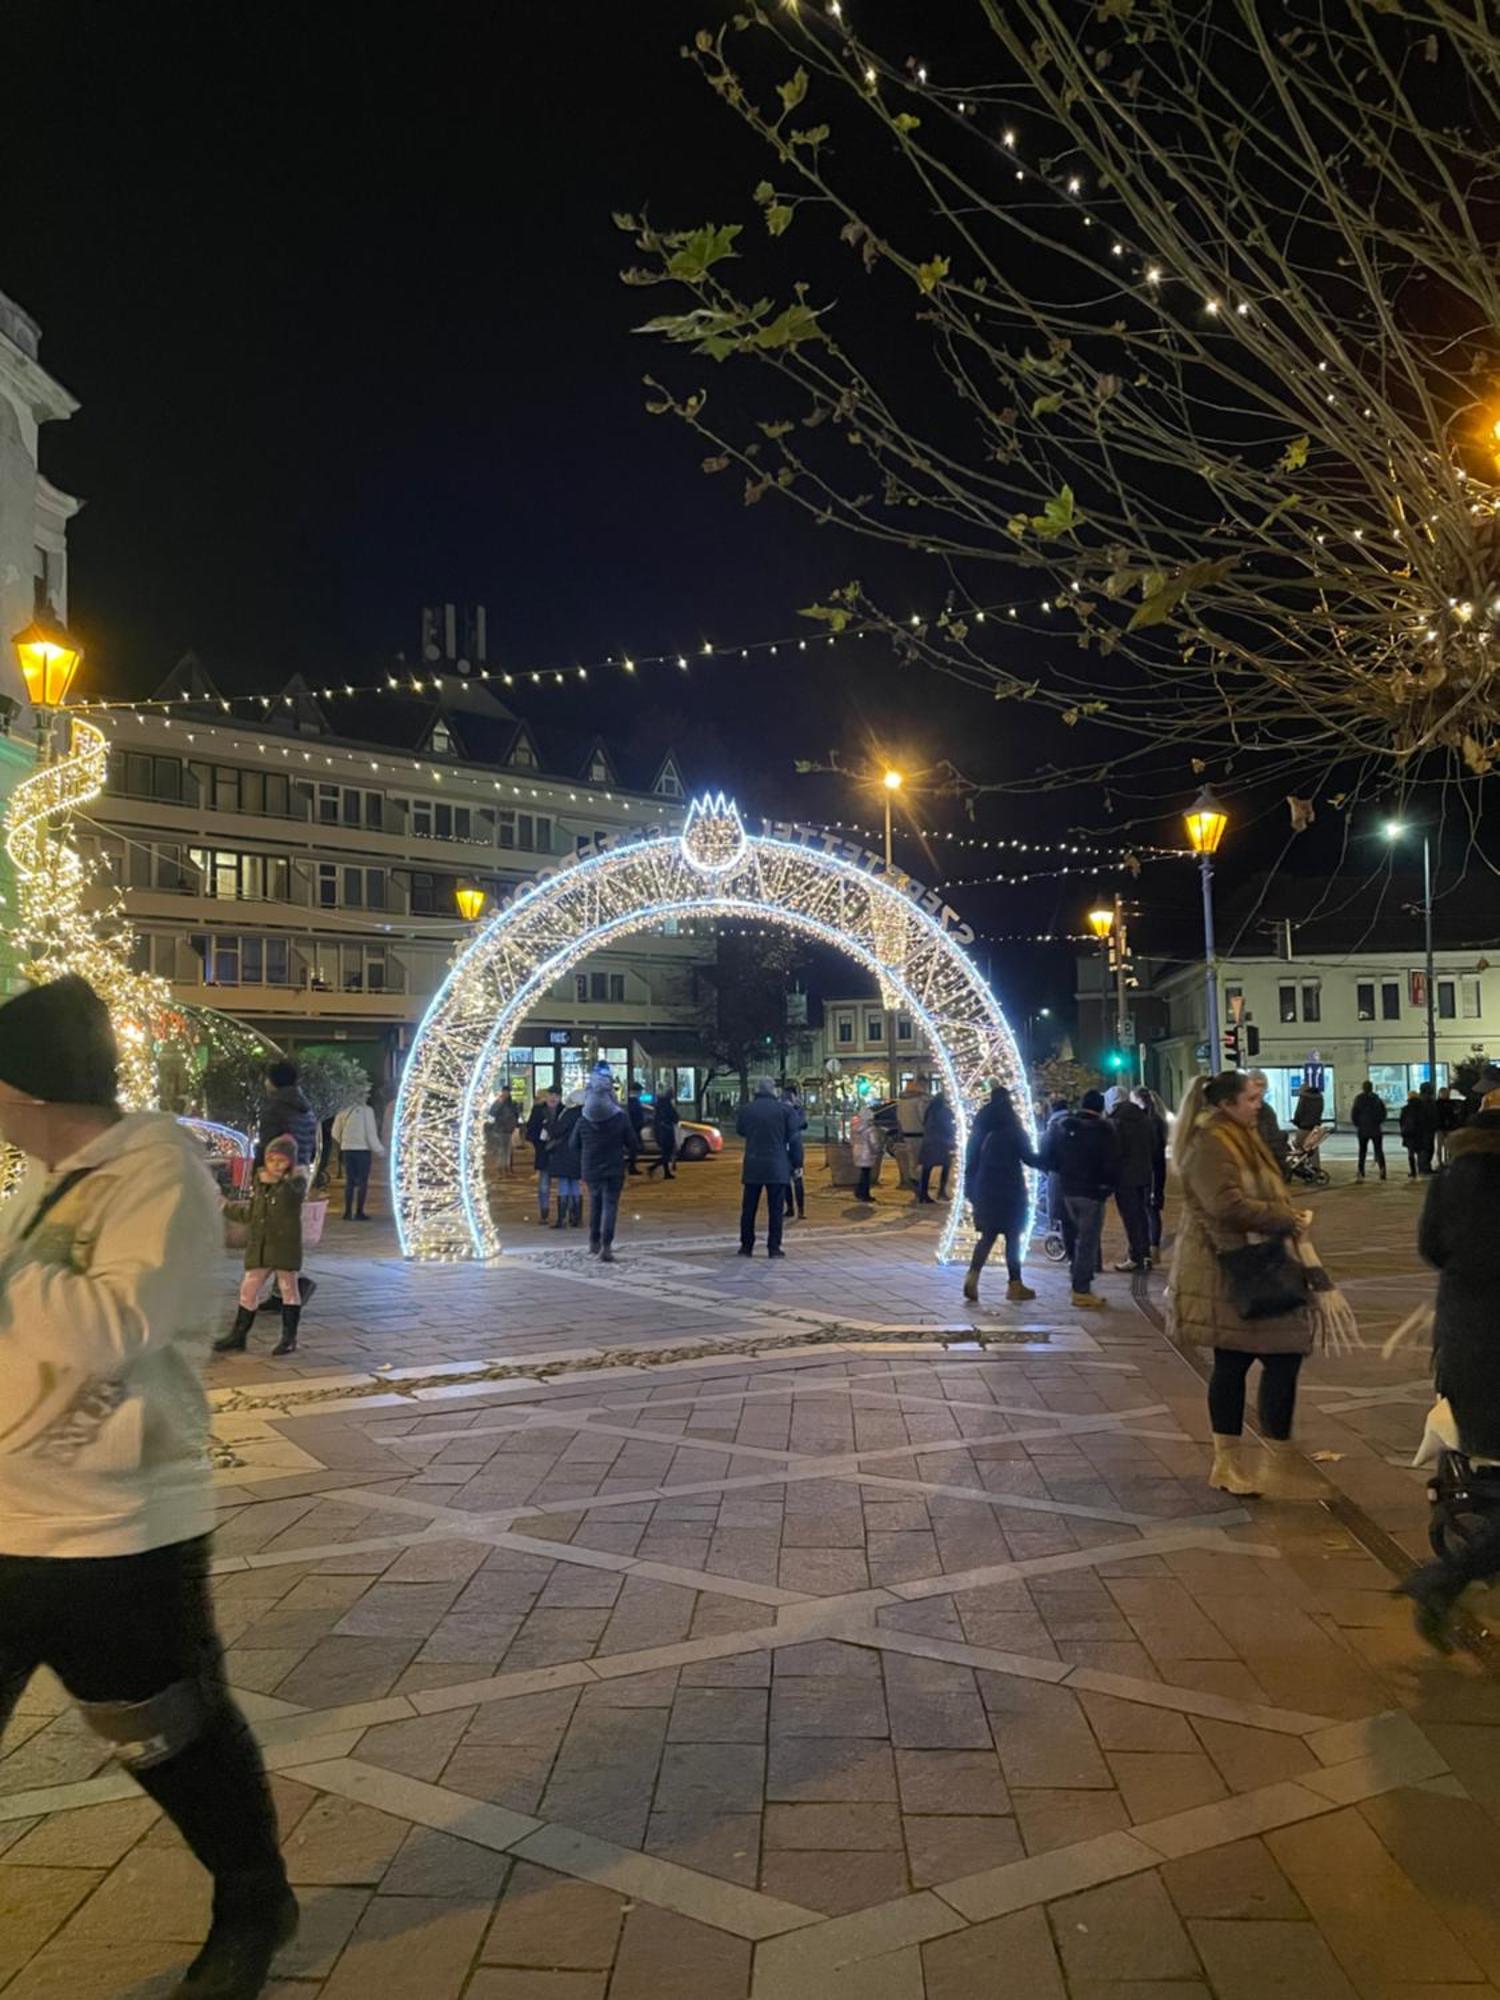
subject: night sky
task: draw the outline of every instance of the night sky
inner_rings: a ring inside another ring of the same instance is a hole
[[[72,621],[88,644],[90,693],[143,694],[191,647],[227,689],[275,687],[292,671],[367,680],[399,650],[416,660],[422,604],[465,599],[488,605],[491,661],[528,668],[797,632],[796,608],[890,560],[771,502],[746,510],[730,480],[705,481],[688,433],[645,412],[641,376],[663,357],[629,329],[660,305],[617,279],[635,253],[610,213],[647,206],[662,224],[741,218],[766,159],[678,53],[715,0],[428,9],[386,19],[376,10],[12,0],[5,31],[10,66],[38,115],[5,119],[0,139],[7,217],[0,285],[43,324],[43,362],[83,403],[79,416],[45,434],[44,470],[87,503],[72,530]],[[794,759],[889,748],[910,766],[947,754],[981,777],[1002,776],[1038,752],[1016,734],[1025,717],[890,659],[873,641],[864,649],[735,666],[590,678],[587,709],[561,690],[520,703],[539,725],[593,726],[629,747],[680,745],[692,781],[729,784],[749,810],[875,820],[879,805],[840,782],[793,775]],[[1095,885],[1076,880],[960,898],[975,924],[993,931],[1075,928]],[[968,833],[1053,834],[1102,820],[1095,797],[983,800],[975,826],[939,800],[919,815]],[[999,978],[1017,1005],[1066,996],[1070,956],[1058,950]],[[1174,868],[1136,891],[1166,926],[1187,902]],[[919,875],[969,871],[951,847],[940,870],[909,847],[900,856]],[[734,371],[702,362],[715,395],[735,396]]]

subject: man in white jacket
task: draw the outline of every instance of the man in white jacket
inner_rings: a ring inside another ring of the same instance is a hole
[[[0,1730],[35,1669],[50,1666],[77,1703],[87,1724],[171,1820],[214,1879],[213,1929],[172,2000],[251,2000],[263,1990],[275,1951],[295,1933],[298,1913],[278,1852],[274,1810],[254,1738],[226,1688],[209,1590],[209,1536],[215,1512],[207,1457],[208,1411],[199,1376],[217,1282],[218,1201],[201,1156],[177,1121],[155,1113],[122,1114],[115,1100],[116,1049],[104,1003],[82,979],[71,977],[31,989],[0,1007],[0,1135],[29,1155],[30,1174],[0,1212]]]
[[[344,1220],[367,1220],[366,1203],[373,1158],[385,1152],[380,1136],[378,1117],[369,1104],[369,1093],[367,1089],[360,1102],[343,1108],[334,1120],[332,1137],[339,1149],[344,1173],[345,1191]]]

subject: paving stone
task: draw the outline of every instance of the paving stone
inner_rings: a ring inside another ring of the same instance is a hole
[[[278,1955],[274,1970],[285,1979],[321,1979],[329,1976],[369,1901],[369,1892],[358,1888],[300,1886],[297,1893],[301,1912],[296,1938]]]
[[[1191,1752],[1199,1747],[1187,1717],[1172,1711],[1097,1693],[1080,1693],[1079,1702],[1102,1749],[1107,1752]]]
[[[1483,1969],[1491,1983],[1500,1984],[1500,1833],[1500,1828],[1477,1802],[1440,1797],[1417,1789],[1402,1789],[1362,1803],[1358,1811],[1403,1871],[1434,1907]]]
[[[489,1910],[453,1901],[378,1895],[371,1899],[322,1994],[322,2000],[368,2000],[373,1991],[383,2000],[459,2000],[484,1932]]]
[[[1232,1791],[1250,1790],[1274,1782],[1295,1778],[1318,1767],[1318,1761],[1300,1738],[1208,1718],[1193,1717],[1191,1727]]]
[[[1068,1690],[1041,1683],[981,1672],[978,1677],[979,1689],[988,1710],[995,1743],[1007,1782],[1013,1787],[1114,1789],[1114,1781],[1078,1701]]]
[[[841,1738],[833,1736],[772,1736],[768,1749],[766,1799],[799,1802],[891,1802],[897,1798],[897,1777],[889,1745],[869,1738]]]
[[[904,1848],[894,1851],[774,1851],[763,1855],[760,1886],[764,1893],[833,1916],[866,1909],[905,1894],[909,1887],[908,1867]]]
[[[605,1973],[542,1971],[480,1968],[464,1991],[466,2000],[604,2000],[607,1978]]]
[[[773,1656],[775,1678],[840,1677],[880,1684],[882,1680],[881,1656],[875,1649],[829,1640],[816,1640],[779,1648]]]
[[[994,1751],[939,1750],[899,1748],[895,1754],[902,1811],[908,1813],[1008,1814],[1012,1808]]]
[[[360,1760],[428,1782],[436,1782],[469,1725],[472,1711],[457,1710],[436,1715],[377,1725],[363,1733],[356,1752]]]
[[[750,1988],[751,1952],[749,1944],[674,1913],[637,1904],[626,1919],[610,1990],[610,2000],[745,2000]]]
[[[387,1694],[418,1649],[418,1640],[383,1637],[332,1636],[310,1649],[270,1690],[282,1698],[312,1709],[378,1698]],[[239,1681],[239,1667],[234,1667],[232,1677]]]
[[[869,1803],[783,1803],[767,1805],[765,1820],[765,1845],[767,1852],[780,1849],[837,1850],[895,1850],[903,1846],[902,1821],[893,1805]]]
[[[922,1946],[927,2000],[976,2000],[988,1993],[1014,1993],[1019,2000],[1067,2000],[1062,1974],[1045,1913],[1040,1908],[1020,1911]]]
[[[1015,1819],[1001,1816],[925,1815],[905,1818],[904,1825],[911,1877],[914,1887],[928,1887],[1023,1858],[1024,1850]]]
[[[1013,1790],[1010,1797],[1027,1853],[1035,1856],[1129,1828],[1130,1821],[1123,1801],[1117,1791],[1042,1788]]]
[[[297,1824],[282,1851],[293,1884],[378,1884],[409,1831],[406,1822],[371,1807],[333,1795],[321,1796]]]
[[[759,1812],[765,1792],[766,1754],[760,1743],[668,1743],[663,1752],[654,1800],[657,1811],[672,1813],[695,1811],[707,1804],[726,1813]]]
[[[769,1687],[772,1676],[772,1655],[768,1652],[756,1652],[723,1659],[702,1661],[681,1668],[679,1683],[681,1687]]]
[[[107,1943],[60,1938],[40,1953],[5,1988],[7,2000],[81,2000],[159,2000],[164,2000],[194,1954],[182,1942],[126,1936]]]
[[[577,1687],[567,1687],[480,1704],[474,1711],[464,1735],[465,1744],[544,1744],[555,1748],[567,1730],[580,1697]]]
[[[1213,1763],[1203,1752],[1125,1752],[1111,1754],[1106,1760],[1133,1824],[1140,1824],[1220,1800],[1228,1791]]]
[[[702,1803],[694,1809],[674,1811],[652,1810],[643,1844],[646,1852],[688,1868],[751,1888],[756,1886],[762,1842],[762,1824],[759,1812],[731,1813]]]
[[[759,1689],[682,1689],[673,1705],[667,1738],[674,1742],[763,1742],[766,1733],[767,1697]]]
[[[1298,2000],[1361,2000],[1313,1924],[1270,1921],[1245,1922],[1201,1920],[1189,1922],[1189,1933],[1207,1971],[1216,2000],[1265,2000],[1265,1996],[1284,1992]]]
[[[118,1936],[200,1942],[207,1930],[211,1913],[211,1884],[208,1875],[179,1842],[169,1848],[136,1847],[103,1880],[89,1871],[67,1871],[81,1898],[95,1882],[100,1886],[73,1918],[70,1933],[82,1941]],[[42,1893],[43,1880],[54,1880],[52,1871],[0,1871],[7,1909],[14,1894],[27,1898],[18,1905],[24,1911],[30,1898],[10,1886],[38,1877],[33,1896]]]
[[[515,1864],[479,1955],[484,1963],[516,1967],[565,1968],[607,1971],[614,1961],[627,1899],[611,1890],[591,1882],[576,1881],[523,1861]]]
[[[1182,1979],[1198,1974],[1199,1961],[1159,1879],[1153,1874],[1140,1874],[1094,1888],[1050,1905],[1049,1914],[1069,1981],[1121,1979]]]
[[[141,1799],[101,1805],[55,1815],[34,1826],[5,1851],[6,1866],[110,1869],[137,1843],[159,1817],[159,1809],[149,1800]]]
[[[535,1813],[550,1779],[557,1753],[550,1747],[534,1745],[506,1745],[462,1743],[440,1773],[441,1783],[457,1793],[526,1814]]]
[[[776,1680],[771,1689],[770,1726],[772,1740],[786,1736],[835,1737],[865,1736],[883,1738],[890,1733],[883,1690],[862,1680],[829,1677]]]
[[[1306,1910],[1259,1837],[1236,1841],[1163,1864],[1159,1875],[1182,1917],[1239,1921],[1262,1919],[1294,1921],[1306,1917]]]
[[[416,1826],[411,1829],[380,1884],[381,1894],[441,1898],[457,1898],[473,1903],[494,1901],[511,1866],[505,1855],[429,1827]]]

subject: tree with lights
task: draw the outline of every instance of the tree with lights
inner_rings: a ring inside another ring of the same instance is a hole
[[[1296,827],[1314,793],[1483,777],[1500,759],[1494,656],[1500,649],[1500,263],[1500,48],[1483,13],[1437,0],[1296,0],[1270,11],[1249,0],[977,0],[942,11],[954,83],[905,50],[866,42],[856,0],[767,0],[698,35],[687,55],[770,155],[744,220],[677,230],[622,215],[645,260],[625,279],[674,294],[642,329],[706,364],[757,363],[760,387],[723,409],[713,366],[652,395],[702,439],[706,473],[743,472],[746,503],[779,494],[815,518],[941,566],[945,609],[924,618],[855,582],[808,611],[831,632],[881,622],[905,655],[996,695],[1110,730],[1111,751],[1073,773],[1116,777],[1141,801],[1210,757],[1291,794]],[[1035,680],[1015,671],[1017,629],[1045,635],[1047,664]],[[1481,787],[1456,788],[1473,820]]]

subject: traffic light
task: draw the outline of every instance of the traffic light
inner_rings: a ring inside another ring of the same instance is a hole
[[[1123,1071],[1129,1066],[1130,1058],[1126,1052],[1118,1049],[1112,1049],[1107,1052],[1105,1059],[1105,1068],[1117,1074]]]
[[[1260,1037],[1258,1027],[1246,1021],[1244,1028],[1245,1044],[1245,1052],[1250,1059],[1255,1059],[1260,1054]]]
[[[1236,1023],[1227,1028],[1224,1034],[1224,1067],[1230,1069],[1238,1069],[1241,1064],[1240,1029]]]

